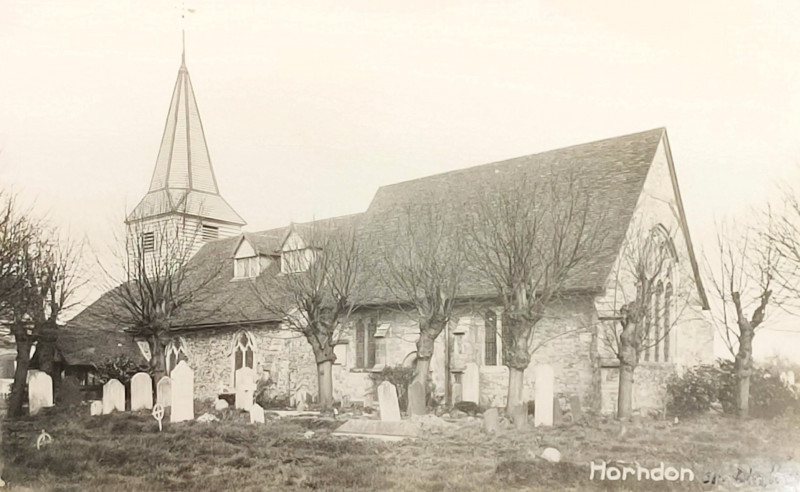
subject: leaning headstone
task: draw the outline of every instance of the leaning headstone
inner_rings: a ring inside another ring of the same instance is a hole
[[[480,387],[479,368],[477,364],[472,362],[466,364],[465,370],[462,377],[462,401],[478,403],[480,402]]]
[[[251,405],[249,412],[250,416],[250,423],[265,423],[265,417],[263,408],[259,404],[255,403]]]
[[[556,463],[560,462],[561,458],[561,453],[556,449],[551,447],[547,447],[541,454],[541,458],[552,463]]]
[[[30,415],[36,415],[42,408],[53,406],[53,388],[52,379],[46,372],[35,370],[31,370],[28,374],[28,387],[29,409]]]
[[[214,409],[218,411],[220,411],[229,408],[229,404],[226,400],[222,399],[217,399],[214,405]]]
[[[172,384],[171,379],[167,376],[163,376],[157,384],[157,397],[156,399],[158,404],[165,408],[171,406],[172,396],[171,398],[172,393],[171,388]]]
[[[235,408],[247,411],[249,411],[253,403],[254,394],[256,389],[255,371],[251,368],[245,366],[235,371],[235,379],[236,383],[235,390]]]
[[[535,372],[535,403],[534,426],[553,426],[553,416],[554,376],[552,367],[546,364],[536,365]]]
[[[67,407],[78,405],[82,402],[82,397],[79,380],[73,376],[67,376],[61,383],[61,384],[56,395],[56,402],[58,406]]]
[[[115,411],[125,412],[125,389],[123,384],[119,381],[115,379],[110,379],[103,387],[103,414],[109,414]]]
[[[576,395],[570,396],[570,406],[572,417],[572,421],[575,422],[582,420],[583,416],[581,404],[580,397]]]
[[[483,413],[484,425],[484,431],[489,434],[495,434],[499,428],[499,413],[497,408],[490,408]]]
[[[378,385],[377,391],[380,409],[380,417],[381,421],[400,421],[401,419],[397,394],[395,386],[387,380]]]
[[[426,415],[426,393],[424,385],[419,381],[414,381],[408,388],[408,400],[407,413],[410,415]]]
[[[559,398],[554,396],[553,399],[553,425],[561,425],[563,422],[563,415],[560,403]]]
[[[91,402],[90,407],[90,415],[92,416],[101,415],[102,413],[103,408],[102,401],[98,400],[95,400]]]
[[[172,392],[171,399],[172,406],[171,408],[170,421],[174,423],[194,419],[194,378],[193,371],[185,361],[180,361],[176,367],[172,370],[170,377],[172,382],[171,387]]]
[[[144,409],[152,409],[153,404],[152,380],[149,374],[141,372],[134,375],[131,380],[131,410],[134,411]]]

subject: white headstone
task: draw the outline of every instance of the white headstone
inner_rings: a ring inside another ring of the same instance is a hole
[[[302,405],[306,406],[308,402],[309,398],[309,393],[305,386],[301,386],[295,393],[290,400],[290,405],[296,407],[302,404]]]
[[[253,404],[253,400],[256,387],[256,375],[254,369],[247,367],[243,367],[235,371],[235,380],[236,384],[235,389],[235,408],[248,411]]]
[[[265,417],[263,408],[257,403],[253,403],[249,411],[250,415],[250,423],[265,423]]]
[[[553,426],[553,406],[554,384],[554,373],[552,367],[546,364],[536,365],[535,372],[535,402],[534,425],[537,426],[543,425],[548,426]]]
[[[479,368],[477,364],[472,362],[466,364],[462,379],[462,386],[461,390],[462,394],[461,400],[467,402],[480,403],[480,385]]]
[[[98,400],[92,400],[90,406],[90,415],[92,416],[101,415],[102,413],[103,408],[102,401]]]
[[[141,372],[134,375],[131,380],[131,410],[134,411],[142,409],[152,409],[153,405],[153,401],[152,380],[149,374]]]
[[[401,419],[397,394],[395,386],[388,381],[384,381],[377,388],[380,411],[380,415],[381,421],[400,421]]]
[[[171,406],[171,400],[172,402],[171,393],[171,381],[168,376],[164,376],[157,382],[157,403],[163,405],[161,406],[165,408]]]
[[[171,422],[178,422],[194,419],[194,378],[193,371],[185,361],[180,361],[177,366],[173,369],[170,376],[172,395],[171,401],[172,405],[170,419]]]
[[[42,408],[53,406],[53,388],[52,379],[46,372],[35,370],[28,371],[28,387],[29,409],[30,415],[36,415]]]
[[[787,383],[788,385],[793,387],[795,384],[795,376],[794,371],[790,370],[786,372],[787,379]]]
[[[109,414],[116,410],[116,411],[125,412],[125,389],[123,384],[119,381],[115,379],[110,379],[103,387],[103,398],[102,402],[103,406],[103,414]]]

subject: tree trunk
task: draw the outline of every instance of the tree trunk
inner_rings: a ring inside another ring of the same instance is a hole
[[[632,398],[634,378],[634,373],[637,363],[637,354],[633,339],[635,335],[635,324],[631,323],[624,327],[620,337],[620,343],[618,359],[620,363],[619,368],[619,379],[617,409],[617,418],[621,420],[630,418],[632,413]]]
[[[747,418],[749,415],[749,406],[750,378],[752,374],[753,365],[752,354],[752,344],[754,335],[754,331],[749,327],[741,327],[741,334],[738,352],[735,358],[735,368],[737,383],[737,414],[739,418]]]
[[[509,367],[509,376],[506,411],[506,414],[510,416],[514,414],[518,407],[523,404],[523,393],[524,373],[524,369]]]
[[[7,414],[11,418],[21,417],[24,397],[27,381],[27,376],[30,359],[31,340],[27,334],[25,326],[15,326],[13,328],[17,350],[16,361],[16,366],[13,385],[9,398]]]
[[[506,411],[506,415],[512,415],[523,402],[524,373],[530,362],[530,354],[528,350],[528,341],[533,325],[527,323],[518,317],[505,314],[503,328],[503,353],[504,363],[509,369],[508,389]]]
[[[149,343],[151,352],[150,365],[150,371],[153,377],[153,380],[156,384],[162,377],[166,375],[166,358],[165,345],[159,336],[154,335],[150,337]]]
[[[55,366],[55,355],[57,336],[57,328],[54,321],[46,321],[38,337],[37,350],[38,355],[39,369],[49,375],[56,381]]]
[[[317,364],[318,378],[319,402],[323,413],[327,413],[331,411],[333,406],[332,373],[332,368],[333,362],[330,360],[326,360]]]

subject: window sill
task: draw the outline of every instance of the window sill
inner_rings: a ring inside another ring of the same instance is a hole
[[[377,365],[371,368],[351,368],[349,371],[352,373],[376,373],[380,372],[386,367],[382,365],[380,366]]]

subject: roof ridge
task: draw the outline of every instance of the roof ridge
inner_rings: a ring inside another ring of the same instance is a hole
[[[556,148],[534,153],[521,155],[487,163],[475,165],[438,173],[380,186],[378,190],[389,188],[399,185],[404,185],[418,181],[473,171],[478,168],[487,167],[506,163],[520,159],[533,157],[555,152],[565,151],[598,144],[604,142],[633,137],[650,133],[661,132],[662,134],[666,131],[666,127],[651,128],[653,129],[612,137],[604,138],[582,143]]]

